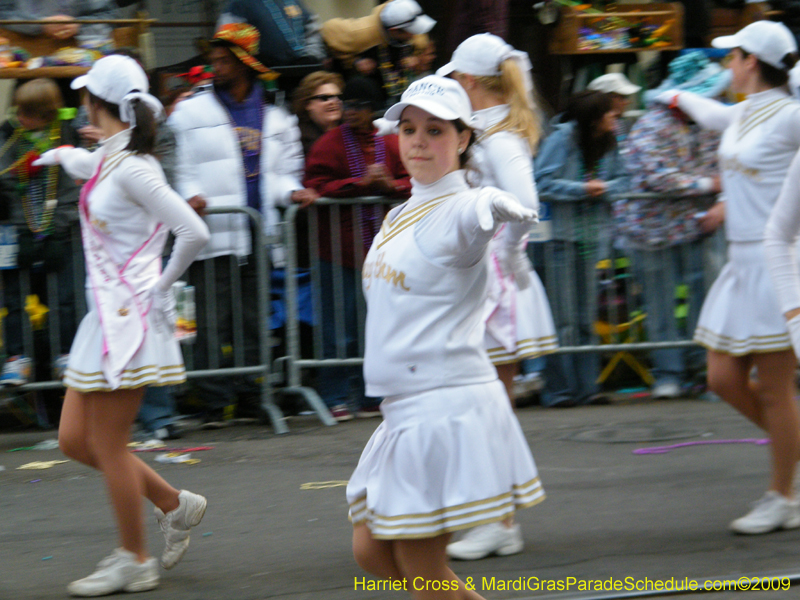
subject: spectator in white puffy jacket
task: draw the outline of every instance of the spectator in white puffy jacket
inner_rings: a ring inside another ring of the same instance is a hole
[[[255,28],[240,22],[222,26],[212,41],[210,57],[215,77],[213,86],[205,86],[180,103],[168,121],[176,136],[177,149],[175,179],[176,190],[203,216],[206,208],[231,207],[251,207],[261,213],[268,232],[273,231],[279,219],[278,208],[293,202],[305,202],[316,198],[316,191],[303,189],[301,182],[304,161],[297,120],[282,108],[269,103],[257,77],[271,72],[257,60],[259,34]],[[232,213],[206,216],[212,237],[190,269],[189,276],[196,289],[198,336],[195,367],[200,369],[232,366],[227,361],[235,355],[233,319],[239,308],[232,305],[232,286],[237,268],[242,294],[241,314],[244,325],[244,354],[246,365],[258,364],[258,314],[255,260],[251,260],[253,233],[246,214]],[[209,379],[199,386],[202,398],[213,413],[236,402],[235,386]],[[212,327],[216,326],[218,344],[212,349],[208,345],[206,265],[213,260],[216,295]],[[272,258],[275,266],[282,266],[282,249],[274,248]]]

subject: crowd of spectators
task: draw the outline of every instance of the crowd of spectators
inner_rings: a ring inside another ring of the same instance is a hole
[[[390,0],[362,18],[319,21],[298,1],[231,0],[222,13],[205,61],[208,67],[196,67],[161,91],[170,118],[161,126],[166,144],[158,154],[171,184],[207,222],[212,237],[187,276],[196,288],[198,335],[193,354],[196,370],[232,366],[237,320],[244,321],[242,350],[246,366],[259,364],[258,309],[253,251],[258,234],[243,213],[204,215],[207,208],[253,208],[263,215],[267,236],[278,232],[282,212],[293,203],[301,205],[297,226],[299,268],[319,267],[324,358],[358,357],[358,275],[365,255],[383,220],[385,203],[316,208],[318,239],[310,240],[305,215],[318,199],[381,196],[401,201],[409,196],[410,180],[398,157],[397,136],[378,131],[372,122],[416,79],[431,72],[437,49],[428,34],[435,24],[413,0]],[[596,344],[597,263],[623,252],[631,258],[643,298],[647,336],[654,341],[675,341],[690,336],[704,292],[703,240],[721,225],[725,212],[714,196],[720,191],[715,152],[719,137],[703,131],[677,110],[646,96],[644,115],[636,122],[624,117],[640,89],[617,72],[602,76],[571,97],[565,112],[553,118],[535,156],[535,183],[553,218],[544,277],[561,345]],[[76,143],[93,144],[91,126],[62,111],[57,85],[37,79],[17,89],[14,114],[0,129],[0,204],[20,235],[19,267],[31,268],[33,289],[47,299],[46,274],[69,277],[72,263],[60,249],[63,228],[75,222],[78,186],[64,174],[45,169],[35,174],[16,168],[31,149],[41,152],[74,139]],[[596,353],[547,355],[544,406],[570,406],[599,400],[600,355]],[[316,386],[327,406],[338,420],[377,413],[375,399],[365,399],[358,369],[333,367],[319,371]],[[0,384],[25,383],[32,358],[23,356],[18,270],[3,270],[4,303],[9,312],[4,328],[5,350],[10,357]],[[725,71],[698,52],[673,59],[666,85],[717,96],[725,90]],[[703,361],[681,349],[652,352],[655,396],[676,397]],[[254,382],[207,379],[194,384],[203,406],[215,415],[254,391]],[[274,65],[303,65],[308,73],[291,92],[290,107],[273,94]],[[74,328],[74,299],[59,307],[62,345],[54,354],[67,352]],[[675,316],[675,289],[681,285],[689,288],[690,312],[680,331]],[[684,195],[679,201],[619,199],[629,191]],[[270,247],[271,267],[278,272],[286,265],[283,247]],[[343,278],[344,302],[334,298],[334,273]],[[208,306],[214,306],[215,335],[206,330]],[[232,302],[232,285],[245,291],[238,306]],[[314,318],[301,309],[301,317],[311,324]]]

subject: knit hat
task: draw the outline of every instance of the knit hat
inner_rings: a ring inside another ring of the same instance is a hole
[[[649,104],[663,91],[672,90],[689,91],[710,98],[718,97],[730,86],[731,72],[718,64],[710,61],[702,50],[693,50],[684,53],[672,60],[669,64],[668,69],[669,75],[657,88],[644,93],[645,102]]]
[[[361,76],[355,76],[346,82],[341,99],[343,103],[354,102],[368,103],[372,111],[377,111],[382,107],[384,100],[379,85],[373,80],[367,77]]]
[[[260,35],[258,30],[254,27],[245,23],[229,23],[222,26],[215,34],[210,43],[214,45],[220,45],[228,47],[241,62],[258,72],[263,74],[272,72],[255,57],[259,50]]]

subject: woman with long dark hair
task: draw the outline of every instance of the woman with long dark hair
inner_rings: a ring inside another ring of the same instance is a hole
[[[159,577],[156,560],[148,556],[142,519],[142,495],[152,502],[167,543],[160,562],[166,569],[175,566],[188,547],[190,528],[200,523],[206,508],[206,498],[187,491],[178,491],[127,449],[130,428],[135,418],[146,386],[172,385],[185,381],[184,363],[174,334],[175,310],[171,287],[208,240],[208,229],[186,202],[166,184],[165,177],[153,153],[156,119],[164,107],[149,93],[146,75],[134,59],[116,55],[98,60],[88,74],[73,81],[72,88],[85,89],[84,102],[92,124],[102,131],[103,142],[96,152],[63,147],[44,153],[41,164],[60,164],[75,178],[86,179],[79,205],[87,275],[87,301],[90,307],[75,336],[63,382],[67,388],[59,430],[59,444],[65,455],[103,472],[120,532],[120,547],[98,564],[94,574],[70,584],[67,590],[76,597],[149,590],[158,585]],[[175,243],[169,262],[161,272],[162,253],[169,230],[175,234]]]
[[[560,343],[564,345],[583,345],[593,343],[594,306],[597,298],[596,281],[596,264],[602,258],[608,258],[611,248],[611,225],[610,198],[628,189],[629,181],[617,145],[615,132],[618,115],[609,94],[593,91],[576,94],[570,101],[562,121],[542,144],[535,162],[536,183],[541,195],[546,196],[552,208],[552,247],[555,266],[546,278]],[[596,353],[547,355],[546,381],[542,399],[546,406],[570,406],[589,403],[598,399],[599,388],[596,381],[600,372],[599,357]]]

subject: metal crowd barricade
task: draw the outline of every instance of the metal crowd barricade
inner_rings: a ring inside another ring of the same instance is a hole
[[[240,289],[236,257],[231,257],[232,301],[233,312],[232,344],[233,366],[221,367],[214,353],[209,352],[209,367],[202,370],[193,370],[193,344],[182,345],[187,371],[187,379],[217,378],[254,375],[260,380],[260,407],[264,416],[268,416],[276,433],[287,433],[288,429],[282,413],[273,400],[273,388],[284,382],[281,373],[272,370],[271,342],[269,324],[270,274],[269,247],[282,242],[280,235],[265,235],[261,214],[252,208],[208,208],[207,214],[246,214],[255,237],[253,243],[257,284],[257,290]],[[76,306],[76,327],[86,312],[85,293],[85,273],[79,228],[75,226],[71,241],[71,257],[74,267],[73,287]],[[51,364],[58,357],[59,339],[58,283],[54,274],[48,274],[47,316]],[[209,335],[206,341],[209,348],[220,346],[214,301],[216,293],[213,261],[204,261],[203,270],[204,283],[211,299],[205,311]],[[62,383],[52,377],[0,391],[1,395],[62,388]],[[244,330],[256,326],[258,330],[258,364],[245,364]],[[258,323],[245,323],[242,314],[242,295],[255,292],[258,297]],[[23,351],[26,356],[35,357],[33,333],[30,320],[22,311]],[[28,270],[20,270],[22,307],[30,290]]]
[[[645,326],[648,308],[644,305],[643,290],[653,276],[668,279],[661,281],[669,290],[681,290],[685,283],[673,278],[674,270],[667,261],[680,260],[695,268],[694,274],[700,273],[701,281],[693,281],[694,292],[682,299],[688,325],[698,314],[707,291],[725,261],[725,243],[721,231],[706,237],[693,248],[686,244],[678,246],[676,252],[654,251],[651,257],[657,264],[649,269],[641,269],[631,257],[634,253],[621,246],[614,233],[614,223],[610,217],[605,223],[586,224],[587,208],[602,201],[587,200],[564,202],[574,214],[561,231],[535,232],[527,250],[546,290],[557,326],[560,346],[556,353],[612,353],[698,347],[693,341],[691,327],[683,329],[682,335],[665,341],[646,341]],[[335,356],[325,356],[321,316],[322,299],[320,282],[319,237],[319,210],[329,210],[331,230],[338,231],[342,208],[350,206],[389,205],[397,202],[383,198],[321,199],[305,210],[294,204],[285,211],[283,224],[287,259],[286,336],[287,342],[286,369],[289,386],[302,388],[302,371],[331,367],[350,367],[363,365],[363,332],[365,312],[359,276],[356,280],[357,314],[356,325],[357,353],[348,353],[343,341],[347,317],[343,312],[345,286],[341,261],[341,242],[333,247],[333,300],[337,346]],[[310,271],[313,300],[313,323],[312,348],[301,351],[298,311],[296,219],[301,210],[308,211]],[[562,243],[558,235],[576,238],[578,233],[589,234],[588,244]],[[665,199],[663,194],[628,194],[611,199]],[[360,227],[353,227],[354,247],[360,248]],[[588,343],[585,330],[581,336],[581,320],[592,328]],[[543,196],[543,213],[554,203],[553,199]],[[547,215],[541,223],[547,231]]]
[[[354,280],[352,292],[355,297],[355,331],[346,332],[346,323],[353,315],[346,315],[344,310],[346,289],[343,262],[343,240],[338,236],[344,212],[349,208],[373,207],[386,208],[398,204],[398,200],[381,197],[366,197],[347,199],[319,199],[312,205],[302,210],[298,205],[291,205],[284,214],[284,233],[287,259],[286,276],[287,293],[286,298],[287,323],[286,327],[288,384],[295,388],[301,387],[303,369],[317,369],[325,367],[359,367],[363,364],[366,305],[362,294],[360,269],[365,257],[363,246],[362,229],[357,215],[353,214],[352,236],[348,241],[352,243],[358,273]],[[296,238],[297,217],[300,211],[308,211],[308,251],[313,311],[313,330],[311,340],[310,356],[304,356],[301,350],[297,297],[298,249]],[[326,356],[322,322],[322,280],[320,254],[320,210],[327,211],[331,243],[331,277],[334,314],[333,328],[336,335],[335,356]],[[349,352],[344,340],[348,332],[354,337],[355,353]],[[304,387],[307,392],[319,398],[316,391]],[[378,225],[382,220],[382,216],[378,220]]]
[[[66,259],[70,262],[72,295],[74,302],[74,329],[76,330],[81,320],[86,313],[85,290],[85,266],[83,258],[80,230],[77,222],[71,229],[68,243],[69,255]],[[40,304],[46,306],[47,338],[50,354],[48,359],[51,366],[59,356],[59,349],[62,345],[60,321],[64,318],[58,309],[59,305],[60,290],[57,272],[46,272],[44,275],[46,280],[47,296],[39,299]],[[32,320],[25,312],[26,299],[32,295],[31,274],[30,269],[9,269],[4,273],[18,272],[20,292],[17,300],[21,309],[21,330],[23,354],[30,357],[35,355],[34,329]],[[32,382],[14,389],[22,392],[57,389],[62,387],[61,382],[52,379]],[[3,355],[7,354],[8,342],[6,316],[4,316],[2,329],[4,338]],[[7,292],[0,281],[0,307],[7,307]],[[67,340],[68,345],[72,340]]]
[[[617,328],[624,325],[632,310],[642,313],[643,319],[648,318],[643,296],[646,287],[656,285],[656,273],[666,289],[677,290],[682,286],[694,284],[694,293],[687,298],[688,321],[695,321],[707,292],[725,261],[725,244],[721,229],[693,243],[683,243],[660,249],[648,250],[626,247],[624,239],[616,233],[616,226],[612,217],[601,223],[591,223],[591,207],[603,204],[610,205],[619,200],[678,200],[687,196],[640,193],[630,193],[606,199],[573,201],[559,200],[543,195],[540,199],[545,205],[545,213],[551,212],[555,203],[562,212],[559,225],[550,228],[534,247],[544,256],[542,277],[556,321],[562,312],[574,316],[584,310],[594,324],[602,316],[609,325]],[[662,342],[646,341],[617,344],[600,344],[596,336],[593,344],[578,344],[573,323],[568,332],[559,332],[559,353],[635,350],[653,350],[697,346],[691,339],[693,331],[684,331],[686,337]],[[572,273],[581,266],[585,267],[584,278],[587,283],[585,293],[579,294],[573,285],[564,286],[563,273]],[[619,286],[607,278],[618,276],[620,257],[625,260],[628,273],[622,275],[630,279],[630,285]],[[675,278],[675,270],[693,272],[698,280],[691,282]],[[651,261],[648,269],[637,263],[643,256]],[[580,239],[582,234],[589,239],[583,248]],[[603,262],[610,271],[604,275],[601,271]],[[674,260],[681,262],[683,267],[670,264]]]

